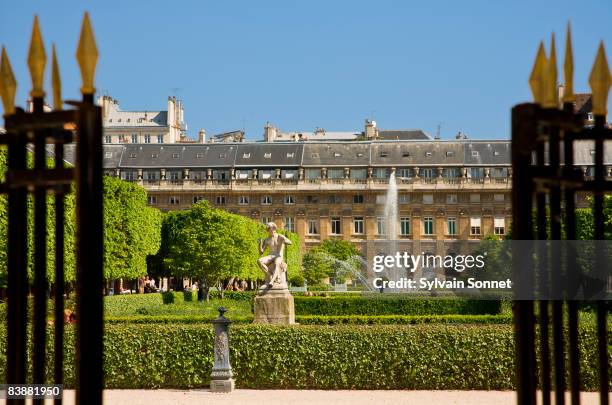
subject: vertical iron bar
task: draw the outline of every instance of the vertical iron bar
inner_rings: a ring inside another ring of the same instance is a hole
[[[531,154],[534,128],[536,128],[536,118],[539,108],[533,104],[523,104],[515,106],[512,110],[512,148],[513,188],[512,199],[513,221],[512,239],[517,240],[533,240],[532,202],[533,192],[533,185],[529,176],[531,160]],[[536,401],[535,339],[534,322],[534,304],[532,300],[521,300],[519,296],[514,302],[514,323],[515,327],[517,392],[518,403],[522,405],[535,405]],[[519,289],[533,285],[533,274],[524,271],[523,262],[532,256],[526,252],[513,261],[513,277]]]
[[[46,264],[47,258],[47,188],[43,185],[35,188],[34,193],[34,309],[33,340],[33,384],[45,384],[46,333],[47,297],[48,284],[47,279],[47,268]],[[45,130],[36,130],[34,144],[34,170],[41,173],[46,169]],[[43,99],[36,97],[33,101],[33,114],[43,114]],[[40,399],[34,399],[33,404],[43,404],[44,400]]]
[[[595,172],[594,180],[597,186],[594,195],[594,205],[593,209],[594,223],[594,237],[596,246],[595,261],[595,267],[600,271],[609,264],[604,262],[603,257],[604,256],[602,243],[605,237],[605,220],[603,210],[603,206],[604,165],[604,154],[605,116],[597,115],[595,121],[593,132],[595,139]],[[600,401],[602,405],[609,405],[609,388],[607,326],[607,310],[605,301],[597,301],[597,308],[598,348],[599,354],[599,367]]]
[[[54,357],[54,384],[63,384],[63,363],[64,319],[64,196],[63,189],[57,189],[55,195],[55,301],[55,310]],[[64,145],[63,140],[57,139],[63,136],[62,132],[58,132],[54,149],[55,160],[54,161],[55,168],[59,168],[64,167]],[[62,405],[62,399],[58,398],[53,402],[57,405]]]
[[[27,269],[27,260],[28,252],[27,243],[28,233],[23,231],[27,228],[27,190],[23,188],[15,189],[10,188],[8,192],[8,256],[7,260],[8,270],[8,311],[7,362],[8,363],[6,380],[7,384],[22,384],[26,382],[27,324],[27,294],[28,290]],[[8,170],[7,175],[16,170],[22,170],[26,168],[26,149],[25,134],[11,134],[11,127],[7,124],[7,133],[11,135],[8,147]],[[6,400],[8,405],[16,405],[25,404],[25,400],[21,399]],[[14,115],[23,114],[23,110],[18,110]]]
[[[83,102],[79,109],[79,130],[77,140],[77,206],[78,234],[77,257],[77,340],[76,344],[77,362],[77,370],[76,403],[80,405],[102,405],[103,373],[103,306],[102,297],[103,277],[103,229],[102,128],[101,109],[93,104],[93,95],[84,95]]]
[[[551,401],[551,368],[549,342],[549,306],[546,297],[549,284],[548,259],[548,251],[545,244],[540,243],[538,246],[538,274],[539,290],[541,295],[539,301],[540,333],[541,371],[542,405],[550,405]],[[545,193],[536,193],[537,217],[537,235],[539,240],[548,240],[546,206]],[[541,142],[537,144],[536,157],[538,167],[545,168],[544,151],[544,144]]]
[[[568,295],[568,311],[569,347],[578,349],[578,304],[575,295],[576,291],[574,290],[578,284],[578,277],[575,247],[570,244],[573,242],[568,242],[565,253],[567,289]],[[572,241],[576,240],[575,194],[574,189],[570,186],[566,184],[564,188],[565,216],[565,240]],[[569,350],[570,385],[571,403],[574,405],[580,405],[580,375],[579,350]],[[574,171],[573,140],[568,137],[567,130],[564,130],[564,155],[563,178],[572,180]],[[565,114],[573,114],[573,105],[570,103],[565,103],[563,107]]]

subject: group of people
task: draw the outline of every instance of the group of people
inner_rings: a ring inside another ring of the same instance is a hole
[[[156,285],[155,279],[153,278],[149,278],[148,274],[144,280],[144,293],[152,293],[159,292],[159,288]]]

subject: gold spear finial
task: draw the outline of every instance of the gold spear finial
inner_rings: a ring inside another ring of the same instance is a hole
[[[97,60],[98,56],[98,52],[93,33],[88,13],[85,12],[78,46],[76,55],[82,75],[82,85],[81,90],[82,94],[92,94],[95,92],[94,83],[94,78]]]
[[[34,98],[41,98],[45,95],[43,86],[44,78],[44,72],[46,64],[46,54],[39,24],[38,16],[34,16],[34,21],[28,57],[28,65],[32,81],[32,89],[30,94]]]
[[[15,109],[15,103],[14,105],[17,84],[4,45],[2,48],[2,53],[0,59],[0,96],[2,100],[5,115],[14,113]]]
[[[544,92],[544,98],[543,107],[548,108],[557,108],[559,103],[558,102],[557,79],[557,71],[556,54],[555,37],[553,32],[551,39],[551,45],[550,54],[546,68],[544,78],[545,85]]]
[[[566,103],[573,103],[575,100],[575,96],[573,88],[573,75],[574,71],[573,58],[572,42],[571,37],[571,29],[569,21],[567,25],[566,41],[564,61],[564,77],[563,102]]]
[[[610,73],[610,69],[608,64],[603,41],[601,41],[593,67],[588,81],[592,91],[592,107],[594,115],[601,115],[605,116],[607,113],[607,101],[609,89],[612,84],[612,77]]]
[[[55,44],[53,44],[52,49],[52,82],[53,100],[53,104],[54,110],[62,110],[63,106],[61,95],[61,81],[58,63],[57,61]]]
[[[536,57],[529,80],[529,84],[534,98],[535,103],[542,105],[544,100],[545,88],[545,74],[548,62],[546,56],[543,42],[540,42]]]

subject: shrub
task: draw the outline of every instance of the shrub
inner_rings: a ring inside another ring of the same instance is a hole
[[[186,302],[193,302],[194,300],[194,291],[190,290],[183,291],[183,300]]]
[[[499,314],[502,302],[490,300],[473,300],[454,298],[429,298],[402,296],[397,297],[384,295],[373,297],[351,295],[345,296],[334,295],[327,297],[294,297],[296,314],[305,315],[424,315],[459,314]]]
[[[296,323],[303,325],[350,325],[415,324],[441,323],[448,324],[510,324],[512,320],[512,315],[503,315],[390,315],[368,316],[359,315],[341,316],[296,315]],[[216,316],[196,315],[144,315],[118,316],[106,317],[105,322],[112,324],[131,323],[136,324],[189,324],[208,323],[213,320]],[[253,322],[253,316],[230,316],[232,323],[237,324],[247,324]]]
[[[292,286],[297,287],[302,287],[305,285],[305,281],[304,276],[300,274],[295,274],[297,275],[292,276],[289,281]]]
[[[162,293],[162,300],[164,304],[173,304],[175,301],[175,294],[172,292],[169,291],[167,292]]]
[[[335,389],[514,390],[514,335],[512,325],[438,325],[320,326],[274,327],[270,326],[238,325],[231,329],[231,359],[237,386],[241,388],[269,389]],[[213,362],[213,334],[211,325],[105,325],[105,388],[185,388],[208,386]],[[597,384],[596,328],[583,325],[579,331],[581,386],[583,390],[594,390]],[[65,331],[65,387],[74,387],[74,327],[70,326]],[[0,329],[0,372],[6,372],[6,329]],[[47,377],[52,375],[52,328],[48,328]],[[612,364],[611,352],[608,363]]]

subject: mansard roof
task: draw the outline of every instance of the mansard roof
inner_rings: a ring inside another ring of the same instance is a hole
[[[104,168],[239,168],[342,167],[383,167],[474,166],[507,166],[511,165],[510,140],[469,140],[433,141],[366,141],[348,142],[344,141],[332,142],[254,142],[207,144],[122,144],[104,145]],[[575,165],[593,165],[592,141],[577,141],[574,147]],[[608,165],[612,164],[612,141],[607,141],[604,150],[604,162]],[[66,161],[74,161],[73,145],[66,145]]]

